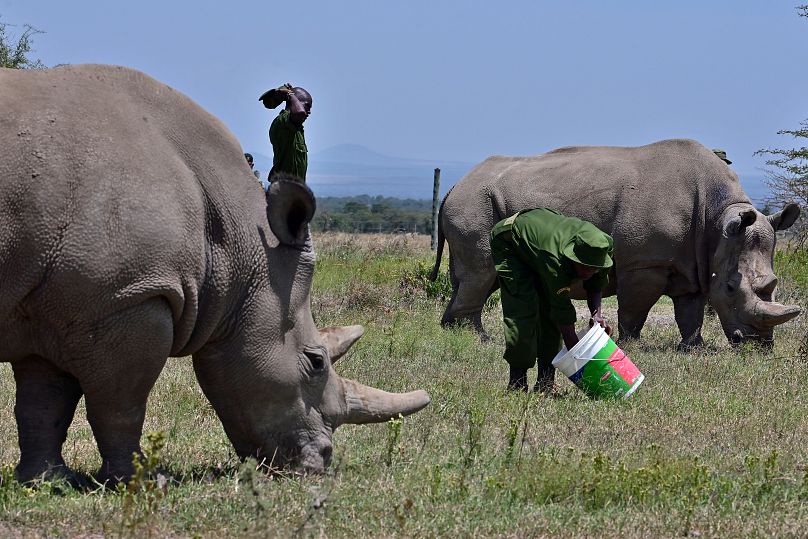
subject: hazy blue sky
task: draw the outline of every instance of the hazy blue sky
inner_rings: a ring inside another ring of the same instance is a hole
[[[778,129],[797,127],[808,115],[808,19],[797,16],[795,0],[561,1],[359,0],[294,2],[197,0],[193,3],[145,0],[135,2],[0,0],[0,20],[12,24],[30,23],[47,33],[35,37],[35,56],[47,64],[97,62],[137,67],[187,94],[224,121],[248,150],[270,154],[266,130],[275,112],[264,109],[256,99],[264,90],[287,81],[306,87],[314,96],[313,114],[306,126],[310,153],[341,143],[357,143],[382,153],[405,157],[476,162],[492,154],[531,154],[570,144],[638,145],[669,137],[687,137],[725,148],[739,173],[754,173],[764,162],[752,153],[763,146],[789,146],[793,140],[775,134]]]

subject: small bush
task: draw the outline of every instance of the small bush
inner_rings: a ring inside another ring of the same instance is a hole
[[[427,297],[435,299],[445,300],[451,297],[452,289],[451,282],[447,271],[439,271],[438,276],[433,282],[429,278],[433,268],[428,264],[422,261],[417,261],[413,267],[404,270],[401,280],[401,287],[405,289],[414,291],[419,290],[423,291]]]
[[[148,522],[150,516],[156,512],[167,491],[167,478],[158,472],[159,461],[166,441],[165,432],[154,432],[146,435],[146,442],[143,448],[143,455],[133,454],[134,474],[128,483],[118,485],[118,490],[122,495],[122,527],[132,530]]]

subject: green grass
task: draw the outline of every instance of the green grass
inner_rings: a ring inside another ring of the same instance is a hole
[[[162,489],[142,483],[131,496],[99,489],[86,493],[47,483],[31,489],[9,480],[18,456],[13,417],[14,386],[9,365],[0,365],[0,426],[6,434],[0,444],[0,536],[225,536],[432,537],[436,536],[567,537],[595,536],[804,537],[808,524],[808,363],[798,351],[805,329],[799,318],[779,330],[773,354],[763,355],[753,348],[730,349],[715,318],[707,318],[704,334],[709,347],[686,355],[674,351],[679,339],[668,300],[655,307],[641,341],[624,347],[648,379],[629,402],[592,401],[559,376],[560,393],[556,398],[507,393],[498,305],[491,301],[482,316],[493,341],[482,344],[469,329],[442,330],[437,324],[445,304],[442,288],[433,289],[421,279],[433,261],[423,241],[407,237],[365,238],[329,234],[315,238],[319,255],[311,307],[319,325],[364,323],[367,334],[337,366],[338,373],[390,391],[424,388],[432,397],[432,405],[415,415],[389,424],[341,427],[334,435],[334,463],[327,474],[317,477],[268,476],[235,458],[222,428],[196,384],[189,358],[170,360],[151,396],[145,430],[165,432],[166,444],[158,460],[173,479]],[[81,408],[64,447],[69,465],[89,474],[101,463]],[[782,293],[805,307],[806,269],[799,255],[777,254]],[[615,320],[616,302],[605,302],[606,315]]]

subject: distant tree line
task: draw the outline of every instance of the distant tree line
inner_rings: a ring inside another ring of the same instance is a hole
[[[311,224],[313,231],[334,231],[356,233],[392,233],[411,232],[423,234],[431,234],[431,208],[432,204],[430,200],[402,199],[379,196],[362,195],[350,197],[317,197],[317,211]]]

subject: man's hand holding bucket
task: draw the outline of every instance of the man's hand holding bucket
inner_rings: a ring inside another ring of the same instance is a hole
[[[589,328],[593,327],[595,323],[598,323],[605,331],[607,335],[612,336],[613,330],[606,320],[602,315],[600,309],[597,309],[592,315],[589,322]]]

